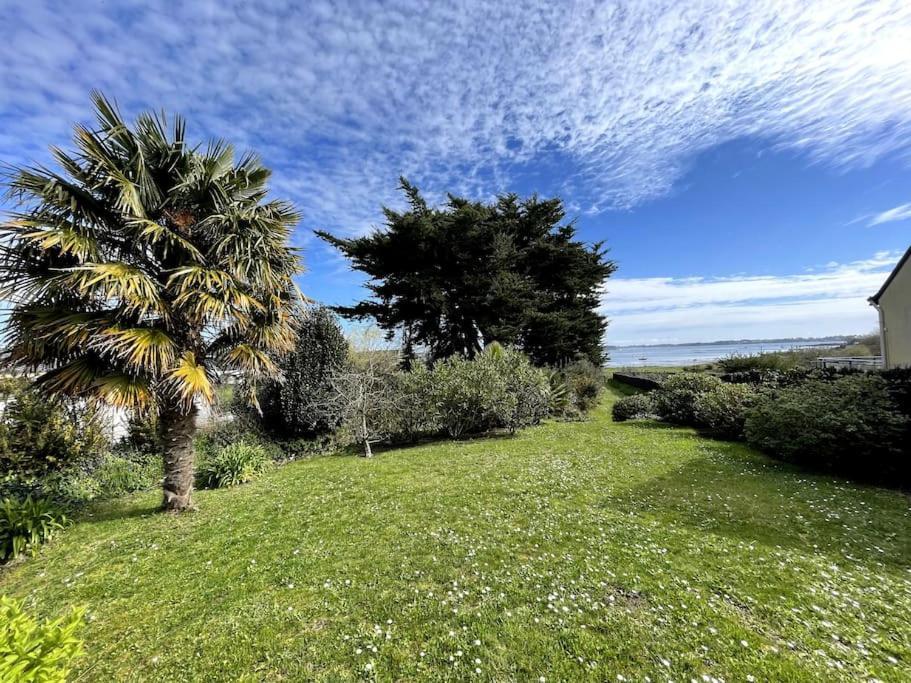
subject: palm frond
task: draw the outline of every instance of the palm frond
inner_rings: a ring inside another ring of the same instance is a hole
[[[42,221],[37,221],[33,219],[20,219],[12,221],[13,225],[30,231],[20,233],[23,239],[34,241],[40,249],[47,250],[56,248],[65,254],[71,254],[81,261],[91,260],[100,257],[100,249],[97,239],[92,235],[76,230],[72,224],[56,225],[47,225]]]
[[[158,373],[173,365],[177,349],[175,342],[162,330],[144,327],[124,328],[115,326],[101,330],[98,334],[99,339],[94,346],[99,351],[112,353],[123,359],[128,367]]]
[[[194,353],[188,351],[181,356],[177,364],[168,374],[168,384],[177,398],[187,407],[191,405],[196,397],[200,397],[208,403],[213,403],[215,396],[214,389],[205,367],[198,363]]]
[[[145,241],[152,245],[163,245],[163,257],[167,257],[170,249],[180,249],[187,253],[191,259],[204,264],[205,259],[201,251],[191,242],[174,231],[164,224],[144,218],[132,217],[126,222],[129,227],[136,230],[138,239]]]
[[[140,268],[123,262],[112,261],[103,263],[89,263],[67,269],[58,278],[76,292],[83,295],[99,295],[105,299],[117,299],[128,308],[145,314],[151,312],[163,313],[165,309],[158,290],[158,283]]]
[[[259,376],[278,373],[278,367],[266,352],[247,343],[240,343],[224,354],[226,364],[230,367],[252,375]]]
[[[138,410],[147,410],[154,402],[154,394],[147,378],[125,374],[109,374],[96,378],[93,387],[93,396],[108,404],[120,408]]]

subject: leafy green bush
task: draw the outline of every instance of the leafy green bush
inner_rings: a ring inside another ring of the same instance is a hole
[[[106,454],[91,462],[38,476],[28,476],[8,474],[0,481],[0,498],[7,497],[23,498],[27,496],[47,498],[63,506],[80,505],[99,499],[106,499],[141,490],[146,490],[160,485],[162,476],[162,464],[159,456],[133,451],[123,451]]]
[[[108,455],[90,475],[99,483],[100,497],[105,498],[110,498],[134,492],[153,488],[160,484],[163,475],[161,459],[153,455],[137,452]]]
[[[48,398],[29,385],[8,384],[3,387],[10,392],[1,397],[6,403],[0,419],[0,473],[12,473],[20,477],[38,476],[97,458],[106,451],[109,445],[102,420],[96,409],[83,401],[61,398]]]
[[[528,357],[517,349],[504,347],[492,342],[474,362],[492,364],[497,374],[505,379],[506,390],[516,400],[501,409],[499,426],[514,432],[518,429],[537,424],[547,415],[549,402],[550,384],[547,372],[533,366]]]
[[[714,389],[722,384],[718,378],[708,374],[686,373],[677,373],[671,375],[665,380],[660,389],[653,391],[656,410],[659,416],[671,422],[684,425],[697,425],[696,412],[696,401],[699,395]]]
[[[7,597],[0,597],[0,681],[22,683],[63,683],[67,680],[72,662],[83,655],[83,641],[76,636],[83,622],[83,611],[75,609],[67,616],[41,624],[24,612],[22,604]]]
[[[44,542],[53,537],[66,523],[66,519],[47,499],[34,499],[29,496],[22,500],[7,498],[0,503],[0,561],[6,562],[24,553],[32,553]]]
[[[742,439],[746,412],[756,398],[756,392],[750,385],[740,384],[721,384],[696,395],[693,407],[695,424],[722,438],[735,439]]]
[[[213,454],[202,461],[197,469],[197,485],[201,488],[221,488],[249,482],[262,472],[270,464],[270,460],[265,450],[261,445],[240,442],[224,446]]]
[[[602,368],[587,359],[580,359],[562,368],[561,372],[571,392],[573,403],[576,409],[584,413],[588,411],[596,405],[599,397],[606,383],[604,372]]]
[[[654,398],[652,394],[643,392],[631,394],[622,398],[615,402],[612,408],[612,416],[614,421],[621,422],[629,420],[653,417],[656,415],[656,407]]]
[[[348,344],[333,314],[325,307],[315,307],[299,323],[296,349],[281,361],[283,380],[266,382],[257,393],[262,412],[261,424],[266,431],[285,437],[314,437],[330,433],[341,424],[341,413],[328,398],[332,392],[331,382],[334,371],[345,364],[348,351]]]
[[[127,432],[119,445],[124,448],[142,453],[160,455],[163,451],[159,430],[157,413],[150,411],[141,412],[137,411],[130,415],[127,425]]]
[[[754,371],[782,371],[794,368],[798,365],[800,359],[794,354],[787,352],[773,352],[771,353],[741,354],[733,354],[718,361],[719,366],[727,373]]]
[[[810,465],[818,469],[835,470],[877,479],[896,478],[908,482],[911,469],[907,452],[908,417],[890,393],[888,381],[875,373],[840,377],[832,381],[813,380],[761,394],[746,415],[745,432],[748,442],[778,458]]]
[[[437,435],[442,429],[441,415],[438,407],[435,383],[439,376],[423,365],[414,365],[410,371],[397,373],[394,378],[395,408],[391,416],[394,423],[388,430],[392,441],[402,443],[412,443],[424,437]]]
[[[437,363],[433,370],[434,394],[436,406],[439,413],[441,427],[450,437],[458,438],[464,435],[483,432],[501,425],[517,408],[517,397],[510,392],[507,380],[496,363],[489,362],[490,356],[482,353],[474,360],[453,356]]]

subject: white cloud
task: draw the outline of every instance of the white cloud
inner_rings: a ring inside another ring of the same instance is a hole
[[[867,226],[873,226],[890,222],[902,221],[911,218],[911,203],[907,203],[879,213],[872,216]]]
[[[867,332],[876,328],[878,318],[866,299],[877,291],[901,254],[881,251],[869,259],[843,264],[830,264],[814,272],[777,276],[735,276],[723,278],[611,278],[603,299],[602,312],[609,316],[608,342],[612,344],[673,343],[753,338],[804,337]]]
[[[903,0],[744,0],[729,2],[659,0],[627,4],[580,0],[573,2],[422,2],[272,3],[230,0],[146,6],[136,3],[31,1],[0,6],[0,25],[16,27],[4,37],[5,57],[0,76],[0,158],[10,162],[46,158],[47,143],[66,143],[71,122],[87,117],[87,90],[96,86],[117,97],[129,112],[160,106],[186,113],[196,136],[217,134],[256,148],[279,170],[274,186],[300,204],[309,225],[362,231],[379,219],[378,204],[396,200],[396,177],[404,172],[434,194],[447,190],[482,196],[507,188],[517,176],[550,154],[561,160],[561,179],[546,179],[542,192],[560,192],[583,212],[636,204],[668,192],[696,153],[740,136],[757,135],[836,167],[864,166],[891,152],[908,156],[911,125],[911,4]]]

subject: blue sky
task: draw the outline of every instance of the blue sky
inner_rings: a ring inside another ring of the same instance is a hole
[[[360,295],[360,280],[335,253],[311,237],[314,227],[358,235],[379,224],[381,204],[398,206],[397,177],[403,173],[436,201],[448,191],[486,200],[503,191],[561,196],[586,240],[605,240],[621,269],[607,284],[602,307],[612,320],[607,342],[618,344],[857,333],[873,330],[877,319],[866,302],[911,240],[911,3],[897,1],[747,2],[490,2],[471,0],[450,3],[400,2],[27,2],[0,0],[0,24],[6,27],[3,65],[0,69],[0,160],[11,164],[49,161],[48,144],[67,145],[72,122],[90,120],[88,91],[97,87],[116,99],[128,115],[153,107],[186,115],[192,138],[220,136],[257,151],[274,170],[273,190],[295,202],[305,215],[295,241],[304,248],[308,273],[300,280],[306,294],[329,303],[348,303]]]

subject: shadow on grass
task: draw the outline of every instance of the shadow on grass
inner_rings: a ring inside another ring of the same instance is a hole
[[[627,429],[633,428],[659,430],[678,431],[685,435],[687,427],[683,427],[655,419],[639,419],[620,422],[612,422],[612,428]]]
[[[830,476],[807,473],[794,466],[769,459],[742,444],[708,440],[706,454],[609,498],[605,505],[652,515],[669,524],[682,525],[701,532],[720,535],[739,541],[767,546],[822,551],[836,560],[843,560],[846,554],[905,569],[911,565],[911,530],[908,526],[908,499],[899,492],[857,484]],[[669,427],[660,423],[651,423],[657,428]]]
[[[117,499],[89,506],[77,513],[74,517],[79,523],[99,523],[118,520],[123,520],[144,517],[157,514],[165,514],[158,503],[152,503],[144,500],[140,501],[131,496],[126,498]]]

